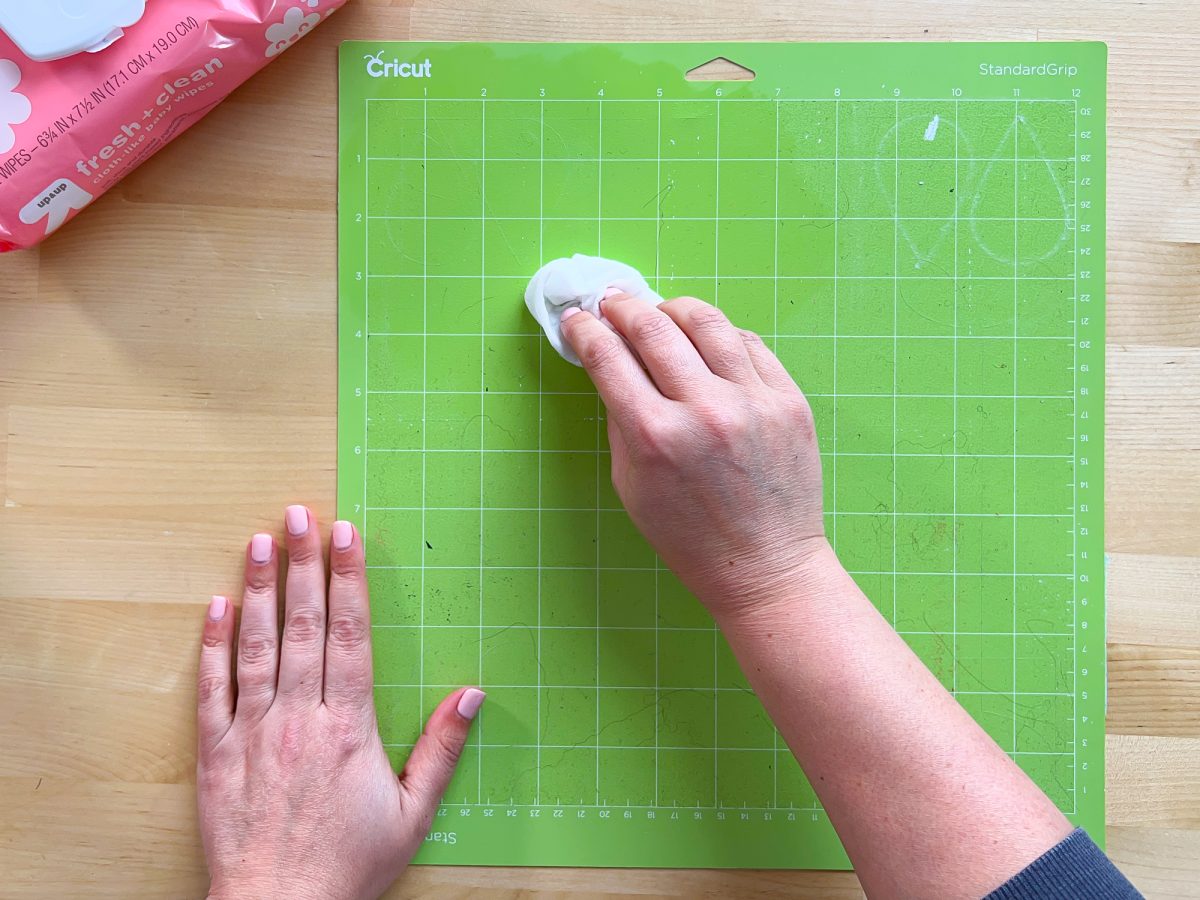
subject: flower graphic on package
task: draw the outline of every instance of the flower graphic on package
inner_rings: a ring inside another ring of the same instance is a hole
[[[282,21],[271,25],[267,28],[265,34],[268,44],[265,56],[271,57],[283,52],[305,34],[318,24],[321,18],[319,13],[315,12],[306,15],[300,7],[294,7],[287,10]]]
[[[15,63],[7,59],[0,59],[0,153],[7,153],[15,143],[15,132],[12,126],[25,122],[31,114],[32,110],[30,102],[26,96],[15,90],[21,79],[21,72]]]

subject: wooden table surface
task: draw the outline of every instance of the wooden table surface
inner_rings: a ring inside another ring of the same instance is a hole
[[[194,817],[193,685],[198,631],[209,594],[238,592],[242,542],[255,529],[278,528],[285,503],[307,501],[327,523],[335,503],[335,55],[339,40],[355,38],[694,40],[698,39],[1103,40],[1109,43],[1108,476],[1109,625],[1108,811],[1110,851],[1136,883],[1151,897],[1197,896],[1200,873],[1200,70],[1200,13],[1192,2],[956,2],[785,0],[423,2],[355,0],[36,251],[0,257],[0,762],[0,895],[7,897],[202,897],[207,883]],[[421,869],[412,870],[390,896],[696,896],[859,896],[852,873]]]

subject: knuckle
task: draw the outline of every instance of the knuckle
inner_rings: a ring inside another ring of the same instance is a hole
[[[746,410],[740,407],[724,407],[716,405],[710,405],[701,410],[700,417],[706,432],[723,443],[733,442],[747,431],[749,420]]]
[[[773,428],[798,434],[804,439],[815,438],[815,419],[811,408],[806,398],[798,391],[776,397],[766,411],[766,423]]]
[[[687,361],[683,355],[677,352],[672,348],[668,348],[659,355],[656,368],[656,378],[660,378],[666,383],[684,383],[692,381],[693,375]]]
[[[665,425],[659,420],[638,417],[632,425],[628,441],[638,452],[639,456],[653,455],[663,446],[665,435]]]
[[[439,732],[432,735],[434,754],[442,767],[450,770],[456,766],[462,754],[464,743],[448,735]]]
[[[274,637],[263,632],[253,631],[242,635],[239,645],[239,664],[243,666],[256,667],[274,658],[276,650],[276,641]]]
[[[198,680],[198,700],[200,704],[208,704],[217,698],[223,695],[226,689],[226,678],[221,674],[211,673],[202,673]]]
[[[348,652],[362,651],[370,646],[370,628],[368,622],[362,617],[351,614],[340,614],[331,618],[329,623],[327,641],[331,647]]]
[[[299,568],[312,568],[322,563],[322,551],[318,541],[309,537],[299,539],[296,545],[290,548],[288,554],[288,561],[292,569]]]
[[[738,329],[738,332],[743,341],[749,346],[758,348],[765,347],[765,343],[760,335],[756,332],[746,329]]]
[[[344,582],[357,584],[365,580],[365,561],[361,555],[351,552],[333,554],[331,561],[331,572],[333,576]]]
[[[798,421],[809,424],[813,424],[814,418],[813,413],[810,405],[804,397],[798,393],[795,397],[789,399],[789,410],[794,418]]]
[[[303,608],[289,611],[285,622],[284,637],[289,644],[308,644],[314,642],[323,635],[325,625],[323,615],[315,609],[307,608]]]
[[[632,329],[636,342],[651,346],[660,345],[670,340],[676,329],[674,322],[664,314],[654,314],[648,313],[640,316],[634,323]]]
[[[787,409],[792,424],[805,438],[815,438],[815,420],[810,405],[801,394],[788,401]]]
[[[587,368],[593,370],[604,370],[614,366],[623,350],[621,343],[616,337],[611,335],[606,337],[593,339],[586,342],[579,352],[580,358]]]
[[[739,352],[739,348],[721,345],[708,351],[712,357],[712,367],[719,372],[739,371],[750,363],[745,359],[744,351]]]
[[[630,442],[641,462],[646,463],[660,463],[673,459],[682,440],[685,444],[687,439],[679,427],[673,420],[639,419],[634,426]]]
[[[277,571],[275,566],[271,564],[248,566],[245,578],[246,584],[246,594],[263,600],[273,592],[277,576]]]
[[[729,326],[729,321],[723,312],[718,308],[705,304],[698,304],[688,314],[688,319],[693,329],[703,332],[718,330],[726,330]]]
[[[224,636],[219,632],[215,630],[208,630],[206,629],[202,637],[202,646],[206,649],[219,649],[223,647],[226,641]]]
[[[686,310],[697,304],[704,304],[704,301],[690,295],[680,295],[667,300],[658,306],[660,309],[667,307],[678,310]]]
[[[361,716],[354,716],[343,714],[335,714],[332,718],[330,726],[330,737],[335,747],[344,753],[356,750],[364,744],[369,733]]]

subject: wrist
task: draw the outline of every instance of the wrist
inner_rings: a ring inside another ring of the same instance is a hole
[[[786,562],[748,572],[741,583],[705,601],[719,627],[725,632],[767,629],[810,613],[822,597],[828,595],[837,581],[848,577],[828,541],[822,536],[804,539]]]

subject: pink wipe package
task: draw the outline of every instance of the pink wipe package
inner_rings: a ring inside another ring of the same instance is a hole
[[[247,78],[310,31],[346,0],[148,0],[0,0],[0,251],[30,247],[42,240],[147,158],[203,116]]]

